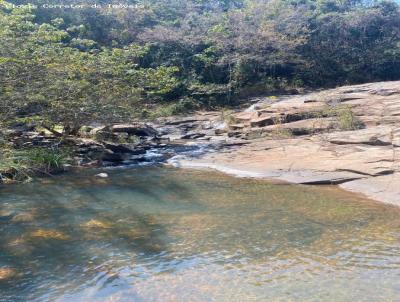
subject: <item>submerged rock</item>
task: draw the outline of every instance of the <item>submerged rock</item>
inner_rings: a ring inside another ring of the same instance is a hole
[[[12,218],[12,222],[29,222],[34,220],[34,215],[32,213],[24,212],[16,215]]]
[[[111,227],[111,225],[109,223],[95,219],[92,219],[82,225],[83,227],[88,228],[93,228],[106,229],[110,229]]]
[[[8,267],[0,267],[0,281],[5,281],[12,278],[13,277],[17,275],[17,273],[15,269]]]
[[[31,233],[31,236],[35,238],[51,239],[62,240],[68,240],[70,237],[68,235],[56,230],[52,230],[40,229]]]

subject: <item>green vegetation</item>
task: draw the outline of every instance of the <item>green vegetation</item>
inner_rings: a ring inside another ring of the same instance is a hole
[[[310,114],[310,118],[314,118],[331,117],[335,120],[339,129],[344,131],[349,130],[354,130],[362,128],[363,124],[357,117],[354,113],[351,105],[337,105],[333,106],[330,106],[323,110],[315,112]]]
[[[363,126],[361,121],[355,116],[352,110],[351,106],[343,106],[341,107],[336,109],[336,116],[338,120],[339,124],[339,129],[344,130],[354,130],[359,129]]]
[[[96,121],[124,121],[135,117],[149,118],[180,113],[204,106],[221,106],[232,105],[242,96],[288,90],[298,87],[318,87],[381,80],[400,79],[400,8],[394,1],[336,0],[186,0],[130,0],[125,2],[136,7],[129,9],[110,9],[104,1],[102,8],[66,9],[44,9],[42,0],[20,0],[0,3],[0,113],[2,121],[9,121],[16,117],[36,116],[40,125],[50,129],[61,124],[66,134],[76,134],[81,125]],[[38,7],[15,8],[12,4],[26,4],[31,2]],[[77,0],[69,0],[67,4],[82,3]]]
[[[63,170],[63,166],[68,163],[69,157],[69,153],[65,150],[42,148],[33,148],[17,150],[11,148],[7,146],[2,146],[0,156],[0,183],[4,182],[25,181],[30,180],[33,175],[40,174],[51,174]]]
[[[132,8],[111,8],[106,4],[117,4],[113,0],[95,2],[103,6],[76,9],[43,7],[45,0],[0,0],[0,129],[23,123],[57,136],[77,135],[82,126],[94,123],[126,122],[134,118],[151,119],[161,116],[181,114],[198,108],[225,108],[237,104],[240,98],[252,95],[290,92],[297,88],[328,87],[345,84],[400,79],[400,7],[395,1],[345,0],[126,0]],[[345,110],[338,115],[342,129],[358,127],[353,114]],[[68,0],[62,4],[82,4],[81,0]],[[56,166],[57,159],[46,158]],[[50,4],[61,4],[58,0]]]
[[[67,164],[69,155],[67,151],[65,150],[37,148],[32,148],[26,150],[18,151],[14,156],[14,160],[24,164],[25,166],[30,167],[31,170],[35,170],[39,171],[43,173],[48,173],[62,169],[64,164]]]

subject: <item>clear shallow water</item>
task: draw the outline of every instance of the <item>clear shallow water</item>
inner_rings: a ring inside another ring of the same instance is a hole
[[[109,170],[110,179],[97,179],[92,176],[100,171],[86,171],[77,175],[65,175],[24,185],[0,187],[0,301],[230,301],[400,301],[400,209],[365,200],[330,187],[311,187],[269,184],[263,181],[239,179],[216,173],[164,168],[146,167],[137,169]]]

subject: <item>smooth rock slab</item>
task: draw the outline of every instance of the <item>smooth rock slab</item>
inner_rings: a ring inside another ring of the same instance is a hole
[[[360,193],[365,195],[370,198],[383,202],[392,204],[400,207],[400,173],[394,173],[396,174],[368,178],[356,180],[349,182],[341,184],[340,187],[349,191]]]
[[[281,180],[286,181],[291,183],[313,185],[330,185],[339,184],[354,180],[365,178],[365,176],[357,173],[347,172],[346,171],[340,172],[323,171],[303,170],[298,171],[291,171],[285,172],[281,175],[275,178]]]

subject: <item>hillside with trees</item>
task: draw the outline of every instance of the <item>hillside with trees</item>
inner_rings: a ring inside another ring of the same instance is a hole
[[[339,85],[400,79],[400,7],[395,1],[334,0],[133,0],[124,2],[126,6],[107,1],[87,2],[85,7],[73,8],[67,6],[83,3],[77,0],[51,2],[52,8],[45,0],[0,2],[0,127],[7,128],[16,123],[31,123],[56,135],[76,135],[81,127],[93,123],[113,123],[136,119],[149,119],[162,116],[179,114],[201,108],[220,108],[237,105],[246,96],[280,93],[292,93],[304,88],[334,87]],[[94,3],[99,5],[95,8],[89,6]]]

